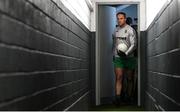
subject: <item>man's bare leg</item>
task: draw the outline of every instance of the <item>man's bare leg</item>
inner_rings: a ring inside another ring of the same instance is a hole
[[[122,68],[115,68],[115,78],[116,76],[115,85],[115,94],[117,95],[121,95],[122,87],[122,82],[124,69]]]
[[[127,81],[128,85],[127,88],[127,92],[129,97],[132,97],[133,93],[134,79],[134,70],[126,70],[126,74],[129,75],[127,77]]]
[[[115,98],[114,102],[116,106],[117,104],[117,106],[121,103],[121,99],[122,85],[123,74],[124,70],[121,68],[116,68],[114,69],[115,75]]]

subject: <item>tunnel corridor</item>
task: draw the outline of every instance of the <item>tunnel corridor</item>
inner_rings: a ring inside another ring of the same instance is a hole
[[[36,111],[94,111],[167,111],[180,110],[180,66],[179,68],[180,60],[180,0],[163,0],[166,1],[160,9],[155,17],[147,28],[143,27],[149,23],[145,20],[147,15],[145,11],[147,0],[131,0],[139,5],[139,36],[138,34],[139,66],[138,73],[140,74],[138,78],[139,82],[138,91],[138,103],[134,105],[122,105],[118,107],[112,104],[103,104],[104,100],[101,100],[100,105],[97,105],[97,99],[102,97],[96,93],[98,90],[96,86],[101,82],[97,82],[97,72],[98,64],[96,63],[99,58],[96,49],[98,45],[96,40],[97,38],[96,19],[96,7],[99,2],[109,3],[120,2],[117,0],[112,1],[106,0],[81,0],[77,1],[72,4],[67,0],[0,0],[0,111],[19,111],[21,110]],[[75,4],[80,6],[76,9],[80,10],[75,12],[75,8],[71,7]],[[124,4],[130,2],[129,0],[123,0]],[[111,84],[108,81],[104,84]],[[84,5],[82,9],[79,8]]]

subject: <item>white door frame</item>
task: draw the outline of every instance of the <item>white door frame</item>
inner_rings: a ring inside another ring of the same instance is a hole
[[[100,57],[101,59],[100,50],[100,39],[97,37],[99,37],[98,34],[99,36],[98,29],[99,26],[98,21],[98,6],[101,5],[113,5],[128,4],[135,4],[137,5],[138,13],[138,97],[137,95],[138,99],[138,106],[142,105],[141,104],[140,99],[141,101],[140,88],[140,2],[125,2],[121,1],[123,2],[96,2],[96,13],[95,11],[96,17],[96,42],[95,46],[96,50],[95,53],[96,53],[95,57],[96,69],[95,75],[96,73],[95,80],[96,78],[95,84],[96,82],[95,93],[96,105],[100,105]]]

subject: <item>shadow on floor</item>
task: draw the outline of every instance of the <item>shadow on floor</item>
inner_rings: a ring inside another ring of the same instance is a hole
[[[140,107],[136,105],[126,105],[116,106],[112,104],[107,104],[103,105],[92,107],[91,106],[90,111],[144,111],[144,108]]]

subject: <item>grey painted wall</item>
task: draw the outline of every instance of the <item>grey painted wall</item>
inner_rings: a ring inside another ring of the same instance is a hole
[[[89,72],[91,35],[90,31],[68,10],[63,6],[60,0],[56,3],[51,0],[0,0],[0,110],[62,110],[66,109],[71,110],[87,110],[89,105],[90,88],[89,87]]]
[[[147,68],[145,98],[145,105],[147,110],[180,110],[180,70],[179,66],[180,62],[180,30],[179,32],[180,26],[180,0],[174,0],[169,4],[165,6],[164,6],[148,29],[147,32],[147,41],[146,45],[147,49]]]

